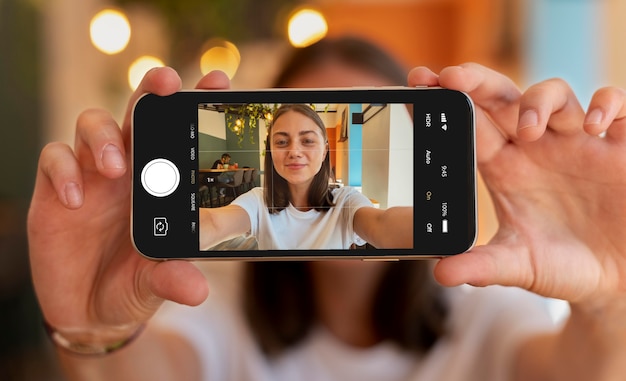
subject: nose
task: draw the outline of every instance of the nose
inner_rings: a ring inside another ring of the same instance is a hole
[[[301,151],[302,147],[298,144],[296,143],[292,143],[294,144],[290,144],[288,148],[287,146],[288,153],[288,157],[300,157],[302,152]]]

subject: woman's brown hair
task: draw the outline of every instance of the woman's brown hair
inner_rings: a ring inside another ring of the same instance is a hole
[[[249,324],[262,350],[269,355],[276,355],[298,343],[305,338],[317,321],[310,268],[308,262],[251,262],[246,265],[244,280],[244,309]],[[389,263],[378,287],[372,311],[375,333],[379,339],[394,342],[406,350],[422,353],[428,351],[445,332],[448,307],[443,294],[443,288],[434,281],[430,261],[400,261]],[[347,37],[336,39],[325,39],[309,47],[296,50],[276,81],[275,87],[287,87],[292,79],[304,74],[309,70],[324,62],[336,62],[363,70],[387,79],[390,85],[406,85],[406,70],[384,51],[362,39]]]
[[[270,126],[267,136],[265,162],[266,174],[264,177],[264,198],[270,214],[277,213],[289,205],[290,199],[290,195],[287,181],[281,176],[277,172],[273,164],[272,154],[270,141],[271,137],[272,126]],[[308,192],[308,201],[310,206],[316,210],[326,212],[328,208],[334,205],[329,187],[329,181],[331,173],[330,155],[327,154],[320,169],[313,179]],[[272,125],[283,115],[288,112],[297,112],[311,119],[319,127],[325,143],[328,140],[325,125],[317,113],[310,105],[302,104],[282,104],[275,112],[272,119]]]
[[[389,54],[381,48],[361,38],[347,37],[332,39],[327,38],[305,48],[295,50],[275,80],[274,87],[280,88],[288,87],[291,80],[298,77],[323,63],[334,62],[365,71],[387,79],[394,85],[407,85],[407,70]]]
[[[247,320],[262,350],[270,356],[278,355],[288,348],[299,343],[310,331],[317,321],[310,268],[306,261],[292,262],[252,262],[247,264],[244,275],[244,306]],[[375,335],[381,341],[386,340],[394,342],[404,349],[417,353],[424,353],[434,345],[439,338],[445,334],[445,324],[448,308],[443,296],[443,289],[433,280],[431,268],[428,261],[400,261],[387,263],[388,267],[379,284],[372,311]]]

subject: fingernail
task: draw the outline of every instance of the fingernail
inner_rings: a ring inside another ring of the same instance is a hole
[[[102,164],[105,169],[121,169],[125,168],[126,164],[124,159],[121,153],[117,147],[112,144],[109,144],[104,147],[102,154]]]
[[[595,109],[586,114],[584,122],[585,125],[597,125],[601,124],[604,115],[601,109]]]
[[[535,110],[528,110],[523,113],[520,118],[518,124],[518,129],[522,129],[537,126],[538,124],[538,116]]]
[[[70,207],[79,207],[82,203],[83,198],[82,197],[82,192],[79,185],[76,183],[72,182],[65,185],[64,191],[65,195],[65,204]]]

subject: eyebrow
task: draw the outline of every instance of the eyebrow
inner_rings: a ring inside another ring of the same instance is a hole
[[[314,130],[307,130],[303,131],[299,131],[298,136],[301,136],[306,135],[311,133],[316,134],[316,131]],[[281,131],[278,131],[273,133],[273,136],[279,135],[284,136],[289,136],[289,134],[285,132]]]

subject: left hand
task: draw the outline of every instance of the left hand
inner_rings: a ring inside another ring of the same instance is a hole
[[[436,265],[435,276],[441,284],[449,286],[465,283],[480,286],[495,284],[521,287],[541,295],[564,299],[575,303],[594,302],[626,296],[626,126],[626,91],[615,88],[602,88],[594,94],[586,114],[569,86],[561,80],[553,79],[536,84],[523,93],[507,77],[477,64],[444,68],[438,75],[423,67],[412,70],[409,76],[409,85],[439,86],[467,92],[475,103],[477,127],[477,159],[478,167],[491,194],[499,223],[498,231],[487,245],[476,247],[466,253],[443,259]]]

